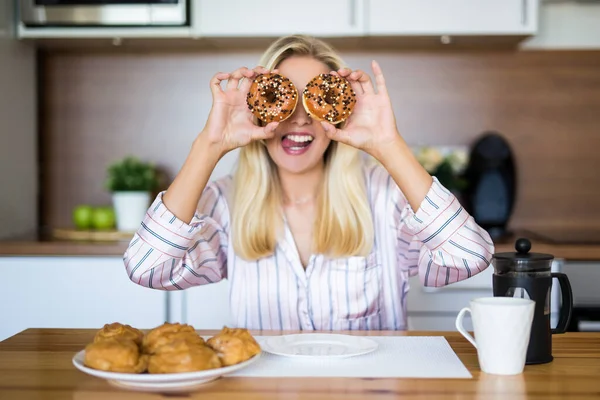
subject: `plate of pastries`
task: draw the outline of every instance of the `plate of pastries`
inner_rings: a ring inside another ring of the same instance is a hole
[[[93,341],[73,357],[73,363],[76,368],[90,375],[106,379],[114,386],[140,390],[156,390],[163,391],[188,389],[201,385],[248,366],[256,361],[261,355],[261,347],[247,329],[225,327],[213,337],[204,338],[198,335],[193,326],[179,323],[165,323],[146,332],[125,324],[116,322],[106,325],[95,334]]]

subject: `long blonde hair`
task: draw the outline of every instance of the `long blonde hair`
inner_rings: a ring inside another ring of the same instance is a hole
[[[374,237],[373,223],[367,196],[360,152],[351,146],[332,141],[325,153],[325,179],[317,200],[317,213],[314,224],[312,252],[335,257],[344,256],[367,255],[372,248]],[[254,141],[241,149],[234,177],[234,194],[232,208],[232,236],[234,249],[239,256],[251,261],[273,254],[278,239],[283,233],[282,191],[276,165],[271,159],[263,142]],[[325,64],[332,70],[337,70],[345,64],[329,45],[317,39],[302,35],[293,35],[277,39],[264,53],[259,64],[271,70],[276,68],[282,61],[292,56],[309,56]]]

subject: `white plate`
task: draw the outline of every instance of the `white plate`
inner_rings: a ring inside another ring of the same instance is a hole
[[[82,350],[74,356],[72,362],[76,368],[90,375],[108,380],[109,383],[115,386],[124,388],[148,391],[158,391],[162,392],[188,390],[198,387],[200,385],[213,381],[223,376],[246,367],[255,362],[260,357],[260,353],[246,361],[232,366],[202,371],[167,374],[150,374],[146,373],[140,374],[111,372],[94,369],[84,366],[85,350]]]
[[[261,345],[262,350],[277,355],[292,357],[315,358],[343,358],[362,355],[370,353],[374,351],[378,348],[378,343],[365,337],[337,334],[330,334],[308,333],[267,337]]]

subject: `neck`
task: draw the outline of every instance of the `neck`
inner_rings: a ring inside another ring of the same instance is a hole
[[[322,164],[317,167],[309,171],[299,174],[290,173],[286,171],[280,170],[278,172],[282,188],[284,205],[300,205],[314,202],[319,192],[321,184],[324,178],[324,165]]]

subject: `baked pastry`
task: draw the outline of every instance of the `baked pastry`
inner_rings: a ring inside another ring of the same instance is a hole
[[[247,105],[255,117],[266,123],[283,121],[292,115],[296,107],[298,100],[298,92],[291,80],[279,74],[271,73],[258,75],[253,81],[247,95]]]
[[[337,124],[349,118],[353,110],[356,103],[356,96],[349,82],[344,78],[340,76],[328,74],[320,74],[311,80],[307,85],[302,94],[302,102],[306,111],[312,118],[320,121],[325,120],[333,124]]]
[[[191,344],[200,345],[204,345],[204,339],[197,334],[193,326],[185,324],[175,323],[165,323],[151,330],[144,338],[142,344],[143,352],[149,354],[153,354],[161,347],[175,340],[183,340]]]
[[[214,350],[205,345],[194,344],[182,339],[177,339],[159,348],[155,354],[149,356],[148,368],[148,372],[152,374],[177,373],[205,370],[219,368],[223,365]]]
[[[99,370],[126,373],[141,373],[146,370],[148,361],[148,356],[140,353],[139,347],[133,340],[112,338],[106,338],[101,340],[87,345],[85,349],[84,365]]]
[[[221,360],[223,366],[228,366],[237,364],[247,360],[258,354],[261,350],[259,345],[246,328],[232,328],[224,327],[218,334],[207,340],[207,345],[214,349]]]
[[[116,322],[109,324],[105,324],[102,329],[97,332],[94,338],[94,343],[108,338],[112,338],[132,340],[136,345],[141,346],[144,335],[143,332],[138,329],[134,328],[128,325]]]

